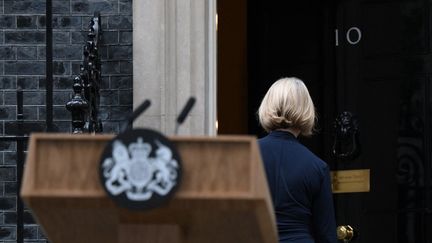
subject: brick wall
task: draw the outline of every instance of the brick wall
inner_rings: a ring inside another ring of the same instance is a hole
[[[57,131],[66,132],[71,131],[70,114],[65,108],[65,104],[69,99],[72,92],[72,76],[79,73],[79,66],[82,62],[82,47],[86,39],[88,23],[92,16],[94,11],[100,11],[102,18],[103,38],[101,52],[103,80],[101,94],[101,107],[100,116],[103,120],[104,132],[118,132],[122,120],[132,109],[132,0],[53,0],[54,82],[54,123]],[[15,122],[16,116],[16,89],[19,85],[24,91],[24,119],[32,124],[45,121],[45,0],[0,0],[0,135],[14,134],[16,130]],[[16,242],[16,205],[15,201],[17,188],[16,183],[16,146],[14,142],[0,142],[0,243]],[[40,228],[34,221],[29,211],[25,209],[24,220],[25,224],[24,237],[26,242],[46,242],[45,238]],[[39,125],[28,125],[29,130],[36,130],[41,129]]]

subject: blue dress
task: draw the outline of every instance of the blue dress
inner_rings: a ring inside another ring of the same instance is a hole
[[[265,137],[258,140],[275,211],[280,243],[336,243],[336,228],[330,178],[329,169],[328,165],[316,156],[298,141],[291,133],[284,131],[273,131]]]

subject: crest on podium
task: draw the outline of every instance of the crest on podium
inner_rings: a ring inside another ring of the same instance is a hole
[[[129,130],[115,137],[106,147],[102,155],[100,163],[100,179],[105,190],[112,199],[118,204],[123,207],[134,209],[148,209],[157,207],[170,199],[178,187],[181,179],[181,159],[174,145],[163,135],[153,130],[145,129]]]

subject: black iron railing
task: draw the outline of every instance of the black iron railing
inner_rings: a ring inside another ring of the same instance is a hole
[[[74,79],[74,95],[67,105],[67,107],[72,113],[72,124],[74,133],[79,133],[84,131],[93,132],[102,132],[102,124],[98,118],[99,98],[99,91],[101,76],[101,64],[98,52],[99,51],[100,29],[100,16],[96,13],[90,22],[88,40],[84,48],[84,62],[81,68],[80,74]],[[23,91],[18,87],[16,95],[17,97],[17,109],[16,122],[9,124],[11,128],[7,135],[0,137],[0,142],[16,142],[16,178],[17,184],[16,203],[17,207],[16,212],[16,242],[20,243],[24,242],[24,205],[19,195],[19,191],[21,187],[26,147],[30,132],[37,131],[44,131],[49,132],[54,131],[53,119],[52,112],[53,108],[52,95],[53,91],[52,82],[52,26],[47,23],[47,55],[46,59],[47,67],[46,78],[47,82],[46,93],[46,111],[47,111],[45,124],[38,122],[25,122],[23,111]],[[50,22],[51,9],[50,4],[47,4],[47,22]]]
[[[0,137],[0,141],[11,142],[16,142],[16,170],[17,178],[16,176],[17,184],[16,203],[17,207],[16,212],[17,216],[16,225],[16,237],[17,243],[23,243],[23,231],[24,227],[23,220],[23,216],[24,208],[23,203],[19,195],[19,189],[21,188],[21,184],[23,171],[24,160],[25,154],[24,156],[25,147],[24,143],[29,139],[28,135],[24,134],[23,130],[23,92],[20,88],[17,91],[17,117],[16,115],[17,123],[16,121],[17,128],[16,130],[17,134],[13,135],[6,136]]]
[[[99,54],[99,48],[101,37],[101,22],[99,13],[95,13],[89,24],[89,32],[87,36],[87,40],[83,50],[84,60],[80,68],[80,74],[75,77],[73,87],[74,94],[70,101],[66,105],[67,109],[71,112],[72,118],[72,133],[81,133],[85,132],[94,133],[98,133],[102,132],[102,123],[98,116],[99,108],[100,95],[99,93],[101,81],[101,62]]]
[[[0,141],[9,142],[16,142],[16,180],[17,184],[16,199],[16,243],[24,243],[24,205],[20,196],[20,190],[22,182],[26,146],[31,130],[36,127],[24,122],[23,105],[23,91],[19,86],[16,93],[17,99],[17,109],[16,122],[16,126],[13,130],[13,134],[9,134],[5,136],[0,137]],[[45,131],[50,132],[54,130],[53,123],[53,71],[52,67],[53,63],[53,55],[52,48],[53,44],[52,33],[52,0],[47,0],[46,3],[46,79],[46,116],[45,127],[39,126],[38,131]],[[35,124],[38,125],[37,121]]]

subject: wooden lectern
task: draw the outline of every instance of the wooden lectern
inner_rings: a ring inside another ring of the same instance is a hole
[[[173,199],[162,207],[147,211],[130,210],[117,207],[106,194],[100,183],[98,172],[100,156],[107,142],[114,137],[111,135],[33,134],[30,139],[21,195],[26,204],[30,208],[52,243],[163,243],[277,243],[277,235],[273,210],[259,151],[255,138],[247,136],[197,137],[176,137],[172,138],[178,149],[183,161],[183,177],[181,185]]]

